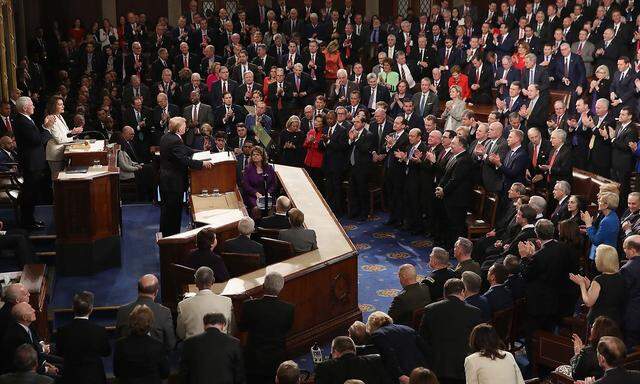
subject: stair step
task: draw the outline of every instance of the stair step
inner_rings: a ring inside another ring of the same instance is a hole
[[[52,235],[43,234],[39,235],[30,235],[29,238],[32,242],[38,242],[51,241],[55,241],[56,239],[56,235]]]

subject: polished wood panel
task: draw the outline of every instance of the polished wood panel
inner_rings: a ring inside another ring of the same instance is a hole
[[[159,17],[162,16],[166,17],[168,14],[168,0],[116,0],[116,8],[117,16],[126,16],[128,12],[132,11],[136,13],[144,13],[147,15],[148,25],[152,31]],[[115,20],[111,22],[115,25]]]
[[[85,151],[71,151],[69,147],[65,149],[65,158],[68,159],[71,166],[94,166],[98,160],[100,165],[107,166],[109,162],[108,154],[112,151],[104,145],[104,141],[100,140],[95,143],[91,144],[92,148]]]
[[[213,167],[208,169],[204,168],[199,170],[191,169],[189,171],[191,191],[192,194],[201,194],[203,190],[207,190],[211,194],[215,188],[217,189],[222,193],[234,191],[237,189],[236,170],[236,162],[235,158],[232,154],[229,159],[222,161],[216,162]]]

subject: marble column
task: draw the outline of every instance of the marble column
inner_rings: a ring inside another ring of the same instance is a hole
[[[17,68],[16,47],[16,34],[14,18],[13,4],[12,0],[8,0],[5,7],[3,8],[3,12],[6,17],[6,36],[8,55],[9,88],[13,89],[17,88],[17,83],[16,72]]]
[[[2,95],[3,100],[8,100],[9,94],[8,74],[7,57],[7,46],[5,38],[5,14],[4,10],[6,5],[6,0],[0,0],[0,87]]]

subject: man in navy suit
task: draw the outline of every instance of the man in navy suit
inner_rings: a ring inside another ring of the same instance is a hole
[[[513,298],[509,289],[504,284],[508,276],[508,272],[505,266],[501,263],[497,263],[490,267],[487,276],[487,280],[490,284],[490,288],[483,295],[487,300],[491,309],[492,313],[506,309],[513,306]]]
[[[507,138],[507,143],[510,149],[504,157],[504,161],[501,161],[499,155],[495,153],[489,155],[489,161],[497,167],[499,172],[503,174],[503,192],[505,195],[513,183],[518,182],[525,183],[525,174],[528,163],[528,157],[527,152],[522,145],[522,142],[524,138],[524,134],[521,130],[512,129]]]
[[[516,41],[516,34],[511,32],[510,31],[508,25],[503,22],[500,27],[500,34],[496,37],[494,42],[495,46],[495,51],[499,59],[506,55],[510,55],[513,53]]]
[[[558,89],[575,92],[578,96],[582,94],[584,88],[587,84],[585,68],[584,63],[581,56],[572,53],[571,50],[570,44],[566,43],[562,43],[560,47],[560,54],[558,57],[557,64],[554,69],[555,74],[554,75]]]
[[[474,104],[491,104],[491,89],[494,75],[490,66],[485,64],[481,56],[477,55],[472,60],[472,66],[469,70],[468,76],[470,87],[472,91],[471,96],[471,102]]]
[[[637,74],[633,70],[630,65],[629,57],[623,56],[617,60],[618,71],[614,75],[610,89],[611,93],[610,96],[611,104],[614,108],[614,113],[619,111],[622,107],[629,106],[634,106],[634,90],[635,92],[634,82]]]
[[[545,68],[537,64],[537,60],[536,55],[530,53],[525,56],[525,68],[523,72],[522,83],[522,89],[525,90],[532,84],[536,84],[542,96],[546,99],[549,93],[549,74]]]
[[[514,81],[509,87],[508,95],[503,99],[505,100],[496,99],[496,105],[498,110],[502,115],[502,119],[507,119],[510,114],[514,112],[519,112],[521,106],[525,104],[525,97],[520,94],[521,90],[521,83],[518,81]]]
[[[507,55],[503,57],[501,63],[502,65],[498,67],[494,75],[494,84],[498,91],[498,94],[504,97],[508,96],[509,92],[510,85],[515,81],[520,81],[521,77],[521,72],[512,66],[513,62],[512,57]]]

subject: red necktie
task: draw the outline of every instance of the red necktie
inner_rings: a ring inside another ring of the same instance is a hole
[[[9,132],[13,132],[11,124],[10,119],[11,118],[7,117],[5,119],[5,127],[8,133]]]
[[[549,168],[547,176],[547,181],[550,182],[551,180],[551,168],[552,168],[556,158],[558,150],[555,150],[551,158],[550,157],[549,165],[548,163]]]
[[[535,167],[537,166],[538,154],[538,146],[534,145],[534,150],[532,158],[532,163],[533,167]]]
[[[297,91],[300,92],[300,78],[296,76],[295,80],[296,86]]]
[[[188,56],[184,55],[183,58],[183,68],[187,68],[189,67],[188,64]]]
[[[450,52],[448,51],[450,50],[446,50],[446,54],[444,60],[444,66],[448,66],[448,61]]]
[[[352,47],[348,46],[346,48],[345,56],[347,59],[350,58],[351,54],[351,48]],[[349,44],[351,43],[351,39],[347,39],[346,41],[348,45]]]

